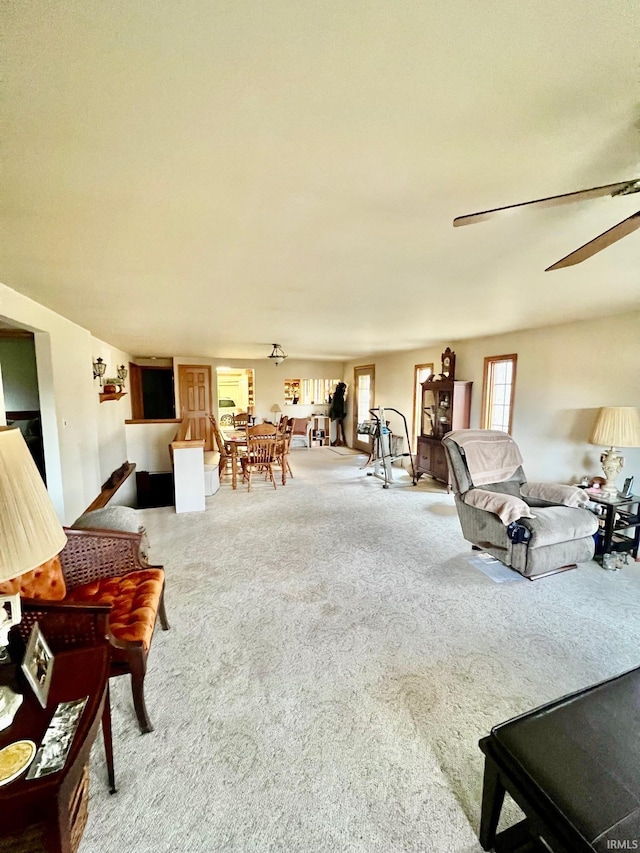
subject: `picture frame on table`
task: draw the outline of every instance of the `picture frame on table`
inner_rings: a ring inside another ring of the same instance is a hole
[[[54,657],[43,635],[37,622],[35,622],[31,631],[21,668],[26,678],[42,708],[46,708],[53,670],[54,662]]]

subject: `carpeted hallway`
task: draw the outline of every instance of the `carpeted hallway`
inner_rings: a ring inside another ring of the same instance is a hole
[[[483,759],[476,743],[496,723],[557,696],[639,664],[640,563],[611,574],[594,564],[535,582],[494,583],[469,564],[470,546],[462,539],[452,499],[426,478],[418,485],[388,489],[359,469],[365,457],[322,449],[292,451],[293,480],[277,490],[257,479],[251,494],[224,483],[217,495],[207,499],[207,512],[176,515],[171,507],[140,511],[152,545],[152,560],[166,566],[169,632],[156,631],[147,674],[147,703],[156,731],[139,735],[127,678],[111,681],[118,794],[108,795],[101,740],[93,749],[90,814],[80,853],[217,853],[223,851],[302,853],[476,853]]]

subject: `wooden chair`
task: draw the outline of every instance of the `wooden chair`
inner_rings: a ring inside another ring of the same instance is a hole
[[[281,467],[282,481],[282,486],[286,485],[287,473],[293,478],[293,474],[289,460],[289,455],[291,439],[291,434],[286,432],[282,433],[278,432],[276,439],[275,458],[274,465]]]
[[[248,412],[238,413],[233,416],[234,428],[238,430],[246,429],[248,425],[248,421],[249,417]]]
[[[144,685],[149,651],[157,616],[163,630],[169,630],[164,601],[164,571],[162,566],[152,566],[140,554],[141,534],[109,530],[65,528],[67,544],[59,556],[67,591],[63,603],[86,605],[109,605],[109,638],[111,649],[111,676],[130,674],[134,706],[141,733],[153,731],[144,698]]]
[[[247,437],[258,437],[275,436],[278,432],[276,425],[269,423],[262,423],[260,424],[256,424],[247,428]]]
[[[164,571],[162,566],[150,565],[140,552],[143,534],[107,529],[84,529],[64,528],[68,542],[58,556],[39,567],[11,581],[4,582],[0,588],[0,594],[20,593],[21,598],[35,599],[42,603],[55,602],[83,607],[109,606],[108,637],[110,648],[110,676],[130,674],[134,706],[141,731],[145,733],[153,730],[144,701],[144,682],[148,658],[157,616],[164,631],[169,628],[164,605]]]
[[[265,474],[265,479],[269,477],[275,490],[276,486],[273,470],[273,466],[275,459],[276,441],[275,436],[247,436],[247,455],[242,457],[241,461],[243,473],[243,481],[247,479],[249,492],[252,488],[252,474],[257,471]]]
[[[219,454],[220,453],[219,472],[220,478],[226,472],[231,472],[232,459],[230,450],[219,427],[215,416],[212,414],[208,416],[212,426],[212,431]]]

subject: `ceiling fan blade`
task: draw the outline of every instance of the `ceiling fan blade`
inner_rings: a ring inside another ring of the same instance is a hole
[[[577,264],[597,253],[636,230],[640,227],[640,210],[634,214],[574,251],[549,267],[544,271],[549,271]]]
[[[453,221],[454,227],[470,224],[486,220],[494,214],[504,211],[532,205],[537,205],[541,207],[547,207],[559,205],[579,200],[584,200],[609,195],[620,195],[640,191],[640,182],[637,178],[633,180],[620,182],[582,190],[497,208],[457,217]]]

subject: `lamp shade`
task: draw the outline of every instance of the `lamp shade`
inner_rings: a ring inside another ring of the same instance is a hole
[[[273,413],[280,413],[283,411],[277,403],[274,403],[271,408],[270,411]]]
[[[37,567],[59,553],[63,548],[67,540],[42,479],[18,428],[0,427],[0,581],[10,580]]]
[[[637,409],[633,407],[604,407],[599,410],[589,441],[593,444],[609,447],[640,447],[640,416]]]

